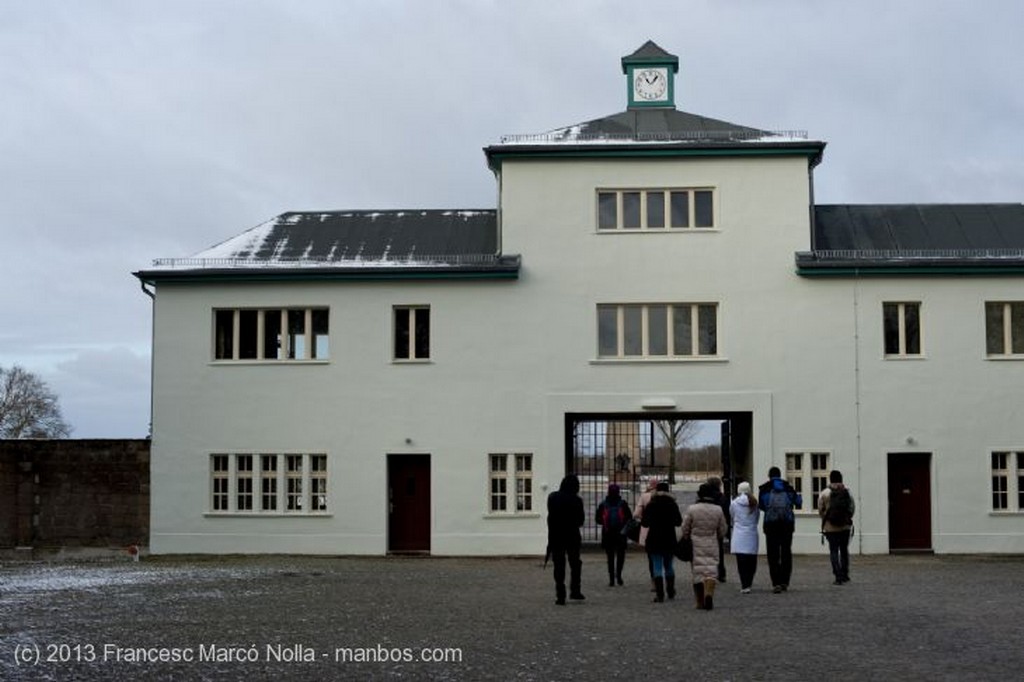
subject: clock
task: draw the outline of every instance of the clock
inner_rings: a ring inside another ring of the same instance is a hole
[[[633,88],[634,100],[638,101],[655,102],[668,101],[668,74],[666,68],[643,68],[634,70]]]

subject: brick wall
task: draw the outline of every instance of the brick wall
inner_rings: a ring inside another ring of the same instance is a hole
[[[0,440],[0,547],[28,547],[43,548],[66,547],[124,547],[132,544],[149,545],[149,480],[150,442],[146,440]]]

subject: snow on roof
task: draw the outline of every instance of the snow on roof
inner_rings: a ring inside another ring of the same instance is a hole
[[[537,134],[505,134],[495,146],[524,145],[592,145],[596,144],[609,145],[629,145],[659,143],[679,145],[685,145],[717,143],[738,143],[751,144],[805,142],[809,139],[806,131],[759,131],[755,134],[745,135],[730,131],[681,131],[665,134],[647,133],[634,133],[620,134],[604,132],[594,133],[584,133],[580,125]]]
[[[766,130],[732,123],[670,108],[649,109],[624,111],[609,116],[548,131],[543,133],[506,135],[501,138],[500,145],[595,145],[666,144],[679,145],[710,144],[807,142],[807,132],[799,130]]]
[[[369,268],[413,268],[470,265],[488,265],[498,260],[497,214],[495,210],[423,210],[296,212],[285,213],[187,258],[165,258],[154,261],[154,269],[165,270],[217,268],[313,268],[320,267]]]

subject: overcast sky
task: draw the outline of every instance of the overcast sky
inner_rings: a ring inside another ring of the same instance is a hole
[[[876,0],[536,1],[235,0],[0,0],[0,366],[19,364],[41,376],[58,394],[75,438],[142,437],[148,433],[151,304],[130,272],[148,267],[154,258],[189,256],[287,210],[496,207],[496,184],[480,149],[509,133],[537,133],[624,110],[627,90],[619,61],[650,38],[680,59],[675,95],[679,109],[758,128],[802,131],[829,144],[814,180],[818,203],[1021,202],[1024,198],[1024,3],[1019,0],[915,1]]]

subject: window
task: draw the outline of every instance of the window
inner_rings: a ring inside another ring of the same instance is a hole
[[[533,513],[533,487],[532,454],[526,453],[511,454],[501,453],[489,455],[489,511],[494,514],[513,513]],[[514,500],[510,500],[510,491],[514,491]]]
[[[394,359],[406,361],[428,360],[430,356],[430,306],[395,306],[394,311]]]
[[[883,303],[883,316],[884,350],[886,356],[893,357],[900,357],[919,356],[921,352],[920,325],[920,303],[909,302],[907,303]]]
[[[992,480],[992,511],[1001,511],[1024,512],[1024,451],[1011,452],[1005,451],[991,453]]]
[[[603,358],[643,358],[647,359],[668,358],[711,357],[717,356],[717,303],[679,303],[675,304],[601,304],[597,306],[598,338],[598,357]]]
[[[261,455],[261,509],[264,511],[276,511],[278,508],[278,478],[277,474],[278,468],[278,459],[276,455]]]
[[[327,507],[327,500],[326,495],[327,491],[326,462],[326,455],[321,454],[310,456],[310,482],[311,504],[310,509],[313,511],[326,511]]]
[[[303,455],[286,455],[286,475],[285,479],[286,485],[286,511],[301,511],[303,508],[304,495],[303,494]]]
[[[228,455],[222,454],[211,455],[211,509],[215,511],[226,511],[229,507],[228,476],[229,460]]]
[[[327,474],[327,454],[228,454],[218,453],[210,455],[211,485],[210,512],[251,514],[266,513],[322,513],[328,511]]]
[[[323,360],[329,358],[329,312],[327,308],[293,308],[289,309],[214,309],[214,359],[219,360]]]
[[[1024,355],[1024,302],[986,302],[985,306],[986,320],[986,353],[991,356],[1015,356]]]
[[[253,459],[252,455],[247,454],[243,455],[236,455],[236,486],[237,500],[236,509],[239,511],[251,511],[253,507]]]
[[[803,498],[803,504],[797,509],[816,512],[819,497],[822,491],[829,486],[830,458],[830,453],[823,451],[813,451],[809,452],[786,452],[786,468],[784,475],[786,479]]]
[[[602,231],[619,230],[665,230],[695,228],[714,228],[714,190],[698,189],[603,190],[598,190],[597,198],[598,229]]]

